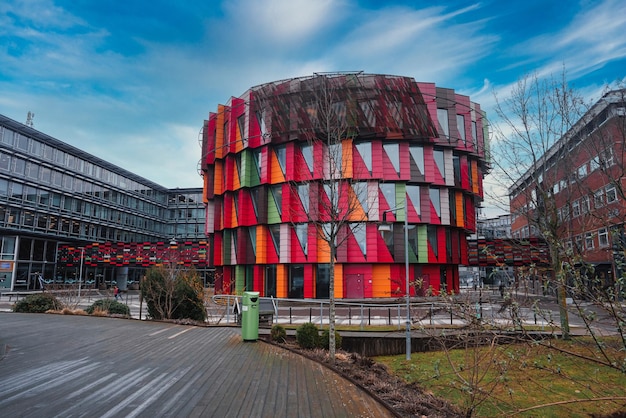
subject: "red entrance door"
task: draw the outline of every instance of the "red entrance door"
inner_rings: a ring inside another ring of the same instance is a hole
[[[345,279],[345,285],[346,293],[345,297],[348,299],[364,299],[364,286],[365,288],[364,280],[364,276],[361,274],[346,274]]]

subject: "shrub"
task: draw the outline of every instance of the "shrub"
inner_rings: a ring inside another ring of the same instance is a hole
[[[50,310],[59,310],[63,308],[62,304],[56,297],[49,293],[41,293],[29,295],[15,303],[13,307],[13,312],[32,313],[44,313]]]
[[[86,309],[87,313],[91,315],[95,312],[108,312],[109,315],[116,314],[130,316],[130,310],[128,306],[124,304],[114,300],[110,299],[102,299],[95,302],[89,307]]]
[[[270,332],[271,339],[272,341],[281,342],[285,342],[287,334],[285,328],[280,325],[274,325],[271,329],[271,334]]]
[[[329,341],[330,333],[329,329],[324,329],[320,338],[320,345],[322,348],[329,349]],[[335,348],[339,349],[342,345],[342,338],[340,334],[336,331],[335,332]]]
[[[148,270],[141,286],[141,295],[146,302],[149,317],[157,320],[170,319],[190,319],[194,321],[204,321],[206,317],[206,310],[204,304],[204,291],[202,283],[197,273],[192,269],[180,270],[170,267],[153,267]]]
[[[296,341],[302,348],[309,349],[315,348],[319,346],[319,330],[317,326],[312,323],[308,322],[301,325],[297,328],[296,333]]]
[[[194,321],[204,321],[206,318],[206,311],[204,301],[203,287],[198,278],[181,277],[177,280],[175,292],[175,299],[177,303],[176,307],[173,312],[172,319],[190,319]]]

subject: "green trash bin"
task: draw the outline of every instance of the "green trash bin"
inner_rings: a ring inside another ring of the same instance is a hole
[[[259,321],[259,292],[244,292],[242,298],[241,315],[242,313],[242,336],[244,341],[255,341],[258,339]]]

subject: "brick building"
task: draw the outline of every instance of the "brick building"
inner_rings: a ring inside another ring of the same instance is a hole
[[[548,151],[532,168],[509,189],[512,218],[512,236],[516,239],[541,236],[540,220],[553,220],[558,227],[557,234],[565,260],[579,265],[586,263],[593,266],[597,276],[610,283],[618,267],[615,262],[623,251],[623,229],[626,212],[626,202],[624,198],[624,159],[626,155],[624,146],[626,105],[626,89],[609,91],[588,110],[584,116],[560,139]]]

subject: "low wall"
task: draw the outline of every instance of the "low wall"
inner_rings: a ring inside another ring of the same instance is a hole
[[[448,349],[472,347],[490,344],[496,339],[496,344],[507,344],[531,340],[537,340],[555,337],[548,333],[528,333],[504,332],[506,333],[449,331],[447,335],[412,335],[411,340],[411,352],[423,352],[441,350],[445,345]],[[342,335],[342,349],[349,352],[354,352],[367,357],[390,355],[397,355],[406,353],[406,339],[405,335],[381,336],[364,335]]]

